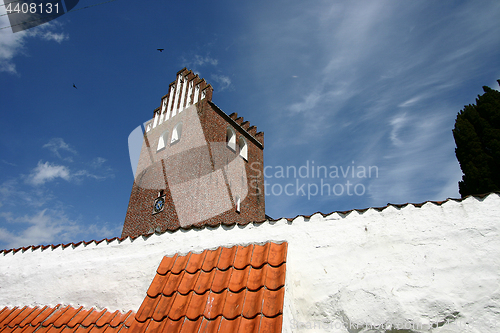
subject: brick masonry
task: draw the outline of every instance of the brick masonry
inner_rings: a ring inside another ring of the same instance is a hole
[[[156,231],[161,232],[182,228],[239,224],[261,221],[265,219],[265,203],[263,169],[264,134],[234,113],[229,116],[211,102],[213,90],[211,86],[186,68],[177,73],[177,79],[169,85],[169,93],[162,97],[162,106],[154,111],[153,119],[147,122],[141,152],[122,233],[122,237],[135,237]],[[158,212],[154,211],[155,200],[163,196],[166,205]],[[228,145],[228,133],[234,133],[236,145],[234,149]],[[240,141],[246,143],[247,151],[247,158],[240,156]],[[172,142],[175,131],[180,140]],[[240,198],[240,210],[237,211],[238,198]]]

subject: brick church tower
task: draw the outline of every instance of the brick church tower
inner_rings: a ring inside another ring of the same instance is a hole
[[[191,71],[185,68],[178,72],[176,80],[170,84],[168,94],[162,97],[161,107],[156,108],[152,119],[146,122],[142,145],[122,234],[122,237],[134,237],[155,231],[160,232],[181,228],[211,226],[222,224],[244,224],[265,219],[265,203],[263,165],[264,134],[235,113],[228,116],[211,101],[213,88]]]

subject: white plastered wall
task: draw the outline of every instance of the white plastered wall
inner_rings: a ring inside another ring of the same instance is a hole
[[[240,244],[288,241],[288,247],[283,332],[389,332],[461,332],[497,332],[500,321],[500,199],[497,193],[483,199],[470,197],[460,202],[451,200],[439,205],[428,202],[419,208],[410,205],[400,208],[390,206],[381,211],[370,209],[362,213],[353,211],[346,216],[336,213],[324,217],[317,213],[309,219],[298,217],[291,222],[283,220],[238,226],[184,230],[132,240],[95,243],[85,246],[18,252],[0,255],[0,307],[9,306],[70,304],[80,306],[137,311],[153,278],[162,256]]]

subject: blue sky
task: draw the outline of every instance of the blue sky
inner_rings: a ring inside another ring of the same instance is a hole
[[[268,188],[265,211],[273,218],[382,206],[388,203],[419,202],[459,197],[457,182],[461,179],[461,172],[455,156],[452,130],[457,113],[464,105],[473,103],[484,85],[497,89],[500,76],[500,3],[496,1],[255,1],[244,3],[232,1],[194,1],[172,2],[119,0],[67,14],[37,28],[13,34],[10,29],[0,29],[0,111],[0,249],[41,244],[53,244],[120,236],[133,180],[127,143],[129,133],[150,118],[179,70],[185,67],[196,72],[214,87],[213,101],[228,114],[236,112],[265,133],[265,160]],[[339,170],[338,178],[299,177],[279,178],[278,168],[310,166]],[[312,194],[321,181],[336,189],[336,193]],[[75,10],[100,1],[81,0]],[[7,16],[0,16],[0,27],[9,26]],[[371,176],[357,172],[376,166]],[[354,166],[357,173],[341,174]],[[289,195],[280,192],[289,183]],[[294,187],[305,185],[304,192]]]

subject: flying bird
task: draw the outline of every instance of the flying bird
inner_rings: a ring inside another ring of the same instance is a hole
[[[161,52],[165,49],[161,48],[156,49],[160,52]]]
[[[76,89],[77,89],[76,85],[73,83],[73,87]]]

